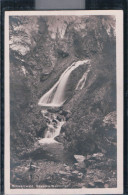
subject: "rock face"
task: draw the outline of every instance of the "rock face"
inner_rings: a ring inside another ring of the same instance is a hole
[[[46,122],[41,113],[41,108],[37,105],[40,97],[50,89],[58,80],[60,76],[72,63],[80,60],[89,59],[91,64],[86,81],[83,86],[83,88],[78,87],[76,91],[76,83],[86,70],[82,67],[73,71],[67,85],[66,92],[69,97],[63,106],[59,108],[56,108],[56,111],[65,116],[66,122],[61,130],[60,136],[56,137],[56,140],[64,144],[64,147],[75,155],[81,155],[85,156],[89,154],[98,153],[116,157],[116,76],[115,27],[115,19],[110,16],[84,16],[80,17],[74,16],[64,16],[58,17],[51,16],[47,17],[37,16],[12,16],[10,19],[10,71],[11,93],[11,149],[12,155],[19,154],[24,150],[31,147],[36,140],[38,138],[42,136],[46,128]],[[58,122],[61,118],[60,116],[57,118]],[[53,113],[55,109],[50,108]]]

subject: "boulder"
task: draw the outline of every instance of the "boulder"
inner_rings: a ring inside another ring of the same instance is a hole
[[[78,163],[79,161],[79,163],[84,161],[85,160],[85,156],[81,155],[74,155],[74,156],[77,161]]]
[[[62,135],[60,133],[60,135],[55,137],[54,139],[58,142],[63,143],[64,141],[64,139]]]

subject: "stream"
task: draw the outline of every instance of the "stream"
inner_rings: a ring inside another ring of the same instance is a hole
[[[46,128],[44,135],[44,138],[40,139],[39,142],[41,144],[47,144],[54,143],[56,142],[54,138],[60,134],[60,131],[62,126],[65,122],[65,118],[64,116],[57,113],[53,113],[48,111],[47,109],[43,109],[42,112],[43,117],[46,119],[47,126],[47,130]]]

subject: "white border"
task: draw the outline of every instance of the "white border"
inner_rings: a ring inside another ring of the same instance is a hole
[[[5,66],[4,72],[5,80],[4,79],[5,87],[5,122],[5,142],[4,140],[5,145],[4,152],[5,156],[4,161],[5,159],[4,173],[5,175],[4,180],[5,194],[122,194],[123,192],[123,11],[121,10],[103,10],[89,11],[83,10],[79,11],[75,10],[67,11],[6,11],[5,14],[5,40],[4,44],[5,48],[4,55],[5,62],[4,66]],[[9,16],[16,16],[26,15],[24,16],[33,15],[31,16],[43,15],[114,15],[116,18],[116,65],[117,85],[117,188],[93,188],[71,189],[10,189],[10,95],[9,68]]]

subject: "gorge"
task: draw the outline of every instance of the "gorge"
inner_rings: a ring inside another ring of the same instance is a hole
[[[10,56],[10,129],[11,183],[11,188],[15,185],[33,185],[33,189],[38,185],[48,188],[80,188],[115,187],[117,179],[116,174],[117,167],[116,162],[117,137],[116,124],[116,34],[115,30],[116,22],[114,16],[90,15],[77,16],[73,15],[63,16],[39,16],[10,16],[9,20]],[[30,171],[30,165],[35,166],[34,170]]]

